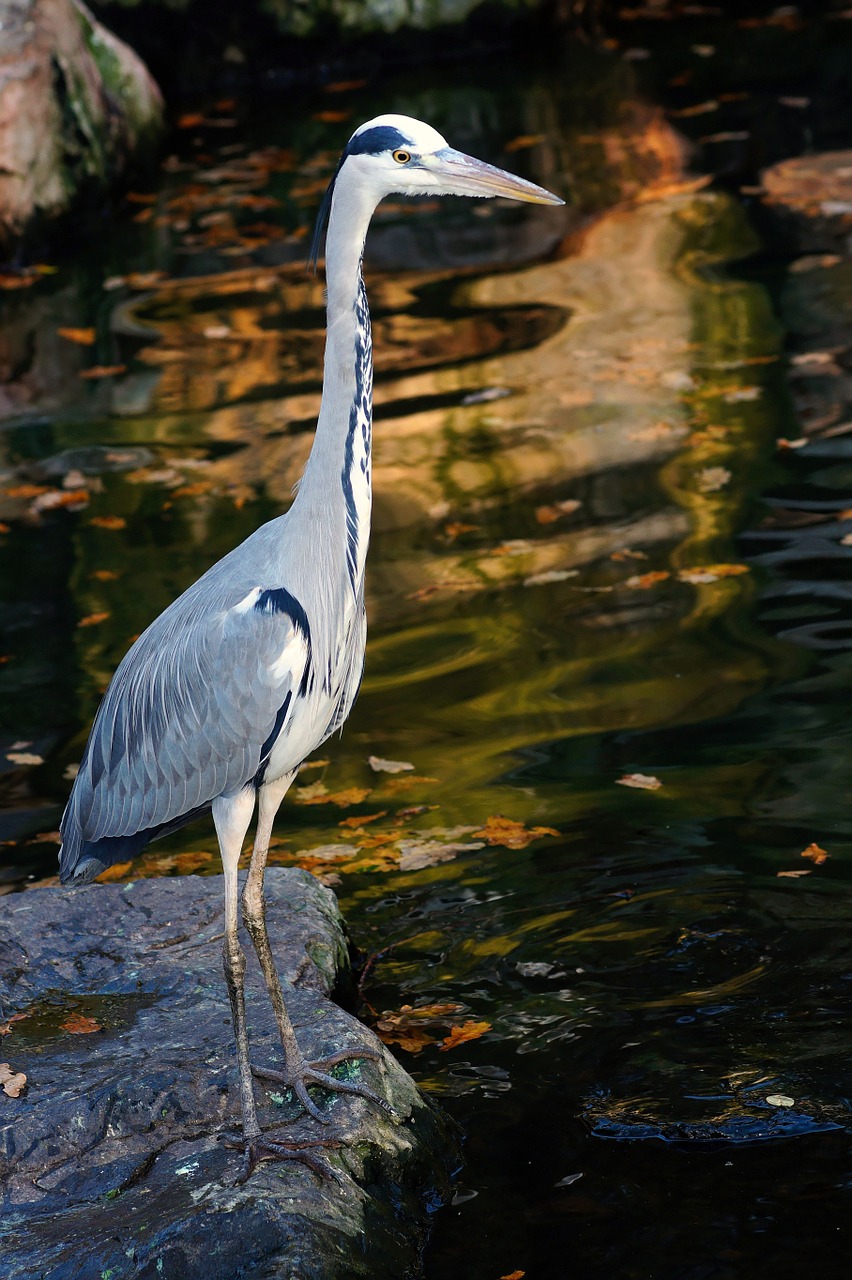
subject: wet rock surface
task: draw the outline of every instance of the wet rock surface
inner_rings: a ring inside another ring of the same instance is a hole
[[[20,1098],[1,1096],[0,1156],[3,1184],[3,1273],[7,1280],[103,1276],[226,1279],[240,1275],[306,1277],[417,1276],[427,1208],[437,1201],[456,1156],[448,1128],[392,1057],[344,1065],[351,1079],[361,1075],[390,1101],[403,1120],[396,1124],[362,1099],[322,1095],[343,1146],[318,1153],[332,1175],[326,1180],[295,1162],[260,1165],[244,1185],[235,1185],[242,1155],[220,1139],[240,1125],[229,1003],[221,974],[222,878],[192,876],[70,890],[47,888],[5,898],[0,916],[0,997],[3,1019],[22,1012],[3,1039],[2,1056],[28,1077]],[[335,898],[312,877],[298,870],[271,869],[267,875],[270,933],[282,978],[292,985],[290,1009],[303,1049],[311,1059],[343,1047],[378,1044],[371,1032],[328,998],[348,970],[345,937]],[[247,997],[254,1062],[261,1067],[280,1065],[278,1036],[248,939],[243,939],[248,958]],[[285,1093],[255,1086],[263,1129],[286,1125],[279,1136],[307,1141],[326,1136]]]

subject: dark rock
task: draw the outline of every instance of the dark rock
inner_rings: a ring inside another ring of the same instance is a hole
[[[319,1154],[339,1180],[323,1180],[300,1163],[261,1164],[243,1186],[233,1185],[242,1157],[216,1138],[239,1127],[239,1110],[230,1010],[221,971],[222,879],[195,876],[78,889],[42,888],[5,898],[0,906],[0,998],[3,1018],[25,1012],[3,1039],[2,1057],[27,1076],[26,1090],[16,1099],[0,1094],[0,1171],[3,1177],[3,1280],[88,1280],[92,1277],[228,1280],[232,1277],[416,1277],[428,1209],[441,1198],[456,1155],[446,1121],[419,1095],[411,1079],[387,1052],[380,1063],[345,1064],[351,1079],[363,1075],[404,1117],[398,1125],[363,1099],[322,1095],[345,1146]],[[270,869],[267,878],[269,928],[282,980],[294,985],[288,1003],[303,1048],[311,1059],[351,1045],[378,1045],[371,1032],[328,998],[348,970],[345,937],[335,898],[312,877],[297,870]],[[247,992],[253,1059],[260,1066],[280,1062],[280,1044],[253,952],[246,938]],[[255,1086],[263,1128],[287,1125],[283,1136],[311,1140],[325,1135],[288,1095]],[[62,1027],[71,1013],[93,1020],[102,1029],[75,1035]]]

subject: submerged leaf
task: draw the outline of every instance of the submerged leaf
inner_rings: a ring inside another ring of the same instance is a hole
[[[90,1034],[103,1030],[102,1026],[94,1019],[81,1014],[77,1012],[73,1012],[69,1014],[61,1025],[61,1028],[71,1034]]]

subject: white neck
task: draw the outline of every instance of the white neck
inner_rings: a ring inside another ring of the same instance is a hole
[[[369,318],[360,265],[367,230],[377,199],[344,164],[335,183],[326,243],[327,329],[322,398],[315,438],[296,500],[305,515],[316,513],[315,528],[327,527],[346,562],[348,578],[356,595],[360,592],[369,537],[371,502],[372,350]]]

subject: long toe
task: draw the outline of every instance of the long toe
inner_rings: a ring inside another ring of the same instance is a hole
[[[363,1059],[378,1061],[382,1056],[371,1048],[360,1048],[356,1050],[337,1052],[324,1059],[308,1062],[301,1060],[294,1066],[280,1070],[252,1067],[253,1075],[263,1081],[277,1084],[290,1089],[308,1113],[315,1119],[326,1124],[331,1123],[331,1117],[317,1106],[308,1091],[310,1087],[319,1088],[329,1092],[361,1097],[378,1107],[391,1118],[399,1119],[397,1114],[387,1101],[366,1085],[340,1079],[330,1073],[331,1069],[343,1062]]]
[[[342,1181],[338,1173],[316,1155],[317,1150],[338,1149],[342,1144],[334,1139],[303,1141],[278,1139],[267,1135],[262,1135],[245,1143],[242,1167],[235,1180],[236,1186],[245,1183],[259,1163],[270,1161],[294,1161],[305,1165],[321,1179],[327,1181]]]

